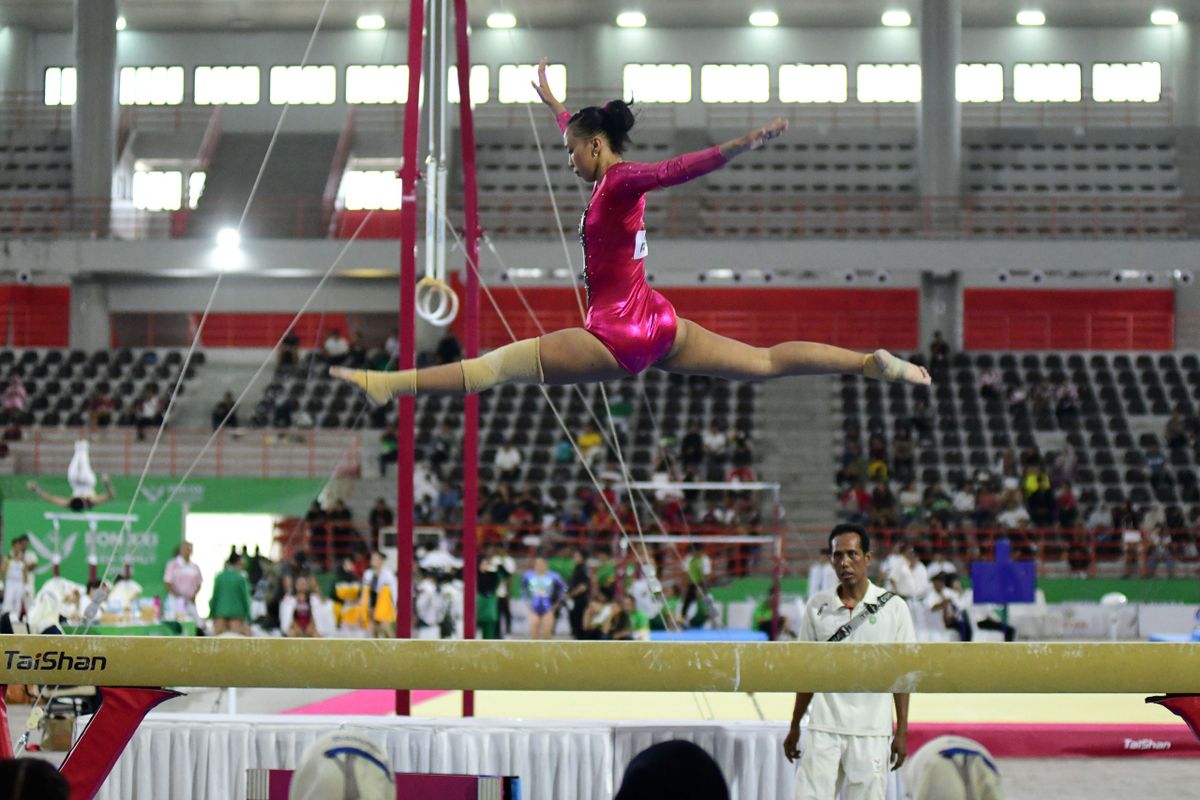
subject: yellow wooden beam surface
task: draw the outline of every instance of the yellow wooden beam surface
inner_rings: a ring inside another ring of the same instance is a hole
[[[11,635],[0,637],[0,682],[67,685],[526,690],[567,691],[839,692],[1200,693],[1200,644],[1138,643],[950,643],[889,644],[511,641],[347,640],[318,639]]]

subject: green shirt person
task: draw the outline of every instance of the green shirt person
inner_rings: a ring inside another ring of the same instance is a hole
[[[228,632],[249,635],[251,617],[249,584],[242,568],[243,561],[241,555],[235,552],[231,555],[224,568],[215,578],[210,603],[210,617],[213,622],[213,634],[217,635]]]

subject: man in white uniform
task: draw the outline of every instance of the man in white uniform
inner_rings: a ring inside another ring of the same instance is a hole
[[[885,800],[888,769],[900,769],[907,755],[908,693],[892,694],[896,713],[895,733],[888,694],[863,693],[797,693],[789,734],[784,741],[785,756],[791,761],[800,758],[795,800],[828,800],[844,790],[845,800]],[[807,603],[800,628],[800,641],[872,643],[908,643],[916,641],[912,619],[906,602],[867,580],[871,558],[869,534],[859,525],[837,525],[830,534],[831,562],[840,582],[837,588],[815,594]],[[800,748],[800,721],[811,708],[805,746]]]

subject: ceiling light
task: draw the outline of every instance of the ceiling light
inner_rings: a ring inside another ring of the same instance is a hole
[[[638,28],[645,27],[646,23],[646,17],[641,11],[627,11],[619,14],[616,19],[616,23],[618,27],[627,28]]]
[[[510,29],[516,27],[516,19],[513,14],[505,12],[495,12],[488,15],[486,23],[489,28],[496,29]]]
[[[1179,18],[1177,12],[1167,9],[1159,9],[1153,11],[1150,18],[1152,24],[1162,26],[1172,26],[1178,24]]]
[[[1045,15],[1042,11],[1036,10],[1022,10],[1016,14],[1016,21],[1018,25],[1025,26],[1040,26],[1044,25],[1046,20]]]
[[[383,16],[378,14],[368,14],[357,17],[356,27],[360,30],[380,30],[386,28],[386,22]]]
[[[911,25],[911,16],[906,10],[889,10],[884,12],[881,18],[882,25],[889,27],[907,27]]]
[[[764,10],[751,13],[749,17],[749,22],[751,26],[760,27],[776,27],[779,23],[779,18],[776,12],[769,10]]]
[[[118,16],[115,23],[115,30],[119,32],[125,30],[127,25],[126,17],[122,16]]]
[[[238,229],[226,227],[220,230],[217,235],[216,239],[218,247],[224,249],[235,249],[240,246],[241,238]]]

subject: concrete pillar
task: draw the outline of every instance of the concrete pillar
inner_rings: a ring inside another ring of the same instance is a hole
[[[89,350],[107,348],[111,341],[110,309],[107,284],[100,279],[90,278],[77,278],[72,284],[69,344],[71,348]]]
[[[40,88],[39,81],[30,81],[29,68],[30,54],[32,50],[33,36],[30,30],[13,26],[0,27],[0,92],[32,92]]]
[[[1168,30],[1170,63],[1163,82],[1170,87],[1174,109],[1175,125],[1192,127],[1200,126],[1200,45],[1200,22],[1181,23]]]
[[[920,24],[920,52],[922,91],[918,124],[918,158],[920,194],[925,198],[953,198],[961,194],[961,114],[955,91],[956,68],[960,60],[961,38],[961,0],[922,0]],[[949,214],[955,204],[941,202],[931,207],[930,224],[936,228],[953,227],[955,215]]]
[[[116,29],[117,9],[116,0],[76,0],[74,38],[77,85],[77,98],[72,115],[72,170],[74,186],[73,193],[76,199],[111,199],[115,156],[117,106]],[[106,215],[88,215],[87,220],[100,219],[92,229],[94,235],[104,237],[108,232]]]

